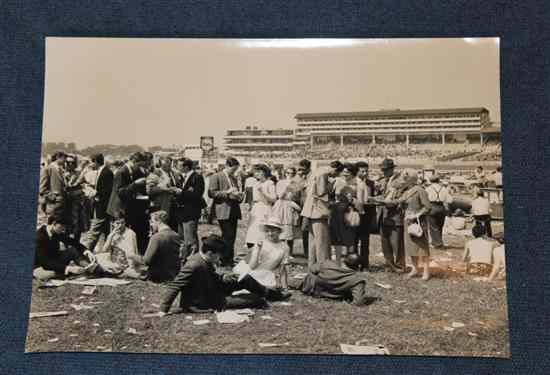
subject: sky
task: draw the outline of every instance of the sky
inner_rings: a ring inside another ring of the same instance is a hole
[[[43,131],[43,141],[48,142],[74,142],[81,148],[97,144],[137,144],[145,147],[198,144],[201,136],[215,136],[215,145],[221,145],[225,130],[256,126],[263,128],[294,128],[296,113],[364,111],[384,109],[421,109],[471,107],[487,107],[492,120],[500,123],[499,38],[414,39],[310,39],[280,40],[81,38],[47,38]]]

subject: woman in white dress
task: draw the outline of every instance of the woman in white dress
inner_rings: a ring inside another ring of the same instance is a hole
[[[242,278],[248,274],[265,287],[280,289],[278,288],[287,289],[288,285],[287,266],[289,262],[289,248],[285,241],[281,241],[279,237],[283,227],[275,218],[271,218],[260,226],[265,235],[264,240],[253,247],[248,264],[242,261],[232,270]]]
[[[250,248],[264,239],[264,235],[261,226],[271,215],[272,207],[277,198],[275,186],[274,182],[269,178],[271,174],[269,168],[265,165],[259,164],[254,167],[254,177],[258,180],[257,184],[253,186],[252,203],[252,208],[250,212],[250,219],[245,241],[248,247]]]
[[[278,199],[275,203],[272,210],[272,216],[277,219],[282,226],[282,231],[280,235],[280,239],[286,241],[290,250],[289,254],[292,256],[294,240],[302,237],[300,226],[300,216],[301,208],[298,203],[300,187],[294,178],[297,170],[293,167],[288,167],[285,172],[286,178],[279,181],[276,185],[276,191]]]

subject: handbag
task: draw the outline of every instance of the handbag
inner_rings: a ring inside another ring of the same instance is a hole
[[[419,238],[423,236],[423,230],[421,226],[419,221],[419,217],[417,217],[413,222],[409,224],[407,228],[407,232],[413,237],[415,237]]]
[[[349,227],[354,228],[358,227],[360,224],[360,216],[358,212],[354,209],[351,206],[346,213],[344,215],[344,220],[345,224]]]

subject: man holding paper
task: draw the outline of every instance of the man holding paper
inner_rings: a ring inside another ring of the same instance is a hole
[[[166,284],[167,288],[161,300],[160,315],[167,314],[177,295],[181,293],[180,306],[183,310],[194,312],[205,312],[213,310],[218,311],[228,309],[265,306],[266,300],[282,300],[288,298],[290,295],[279,290],[265,287],[248,275],[238,281],[236,275],[232,274],[221,275],[216,272],[215,265],[218,264],[223,254],[225,254],[227,245],[221,237],[216,235],[212,235],[202,239],[202,247],[199,252],[190,256],[174,280]],[[232,292],[246,288],[250,293],[232,296]]]

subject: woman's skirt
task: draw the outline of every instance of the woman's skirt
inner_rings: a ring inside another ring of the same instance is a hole
[[[428,236],[428,227],[425,215],[420,218],[420,224],[424,233],[421,237],[417,237],[411,236],[408,232],[407,228],[411,221],[407,220],[405,221],[404,236],[405,252],[407,256],[430,256]]]
[[[276,218],[278,222],[283,226],[282,231],[279,238],[282,240],[292,240],[301,238],[302,235],[300,227],[300,215],[298,211],[293,207],[294,203],[290,201],[286,200],[277,200],[274,205],[271,212],[272,217]]]

